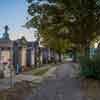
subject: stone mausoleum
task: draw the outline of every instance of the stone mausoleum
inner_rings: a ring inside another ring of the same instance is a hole
[[[0,38],[0,63],[5,65],[8,64],[12,64],[14,66],[15,70],[19,70],[17,68],[19,67],[21,71],[24,71],[30,68],[34,67],[35,62],[34,58],[35,60],[35,51],[37,47],[37,42],[35,41],[30,41],[30,42],[25,39],[25,37],[20,38],[22,39],[13,40],[15,41],[10,40],[8,31],[9,29],[7,25],[5,26],[5,30],[3,34],[2,38]],[[40,48],[41,52],[40,55],[41,53],[41,63],[48,63],[48,60],[50,60],[50,49],[46,48]]]
[[[3,34],[2,38],[0,38],[0,63],[3,64],[8,64],[8,63],[13,65],[16,70],[17,66],[19,66],[22,71],[26,70],[31,67],[34,66],[34,56],[35,56],[34,52],[36,45],[37,47],[36,42],[30,41],[32,42],[25,41],[27,40],[23,37],[20,39],[18,39],[14,41],[10,40],[8,32],[8,26],[5,26],[5,32]]]

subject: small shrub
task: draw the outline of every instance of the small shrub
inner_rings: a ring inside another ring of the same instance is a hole
[[[100,55],[96,55],[91,58],[87,57],[86,56],[82,57],[79,58],[80,64],[80,74],[83,76],[88,77],[92,77],[98,79],[100,79]]]
[[[88,57],[84,56],[85,57],[80,57],[79,59],[81,68],[80,66],[80,73],[82,76],[89,77],[94,77],[95,73],[94,63],[93,65],[94,62],[92,61],[94,60]]]
[[[95,77],[100,79],[100,55],[96,55],[92,58],[94,63],[95,64],[93,64],[95,68]]]
[[[50,68],[51,67],[48,67],[44,68],[38,68],[33,70],[33,75],[40,76],[44,75]]]

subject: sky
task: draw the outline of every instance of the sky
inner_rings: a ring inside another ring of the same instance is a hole
[[[25,23],[27,21],[26,19],[28,15],[27,10],[27,2],[24,0],[0,0],[0,35],[1,37],[4,32],[4,26],[7,25],[9,26],[9,34],[11,39],[14,40],[15,40],[22,37],[22,36],[26,36],[24,37],[29,41],[35,40],[34,39],[34,29],[27,29],[23,27],[22,27]]]

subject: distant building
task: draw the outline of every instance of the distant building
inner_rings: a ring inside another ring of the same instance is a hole
[[[12,42],[9,38],[8,30],[8,26],[6,24],[5,29],[5,31],[2,38],[0,40],[0,62],[3,63],[8,63],[10,59],[13,59],[11,58],[13,45],[13,40]]]
[[[23,71],[34,65],[34,55],[35,57],[34,51],[37,45],[37,43],[32,41],[32,42],[25,41],[27,40],[23,37],[20,39],[14,41],[10,40],[8,30],[9,29],[8,26],[5,26],[5,31],[2,38],[0,38],[0,63],[4,63],[4,64],[8,63],[12,63],[15,69],[16,69],[17,66],[19,66],[22,71]]]
[[[5,31],[2,38],[0,38],[0,63],[5,64],[13,64],[13,65],[16,71],[17,69],[17,72],[20,68],[20,71],[24,71],[28,69],[33,67],[35,63],[35,56],[36,56],[35,54],[37,51],[36,52],[37,48],[37,41],[32,42],[34,41],[28,42],[25,38],[25,37],[20,38],[22,39],[18,39],[14,41],[10,40],[8,30],[9,29],[8,26],[5,26]],[[46,48],[40,47],[40,52],[41,64],[46,64],[48,63],[51,58],[52,60],[51,54],[52,56],[52,52],[50,52],[50,49]]]
[[[16,67],[18,65],[22,67],[22,70],[24,70],[33,66],[34,66],[35,51],[36,43],[37,42],[28,42],[25,40],[26,39],[22,37],[22,38],[15,41],[14,40],[13,54],[13,63]]]

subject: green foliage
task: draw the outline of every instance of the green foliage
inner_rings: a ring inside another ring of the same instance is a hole
[[[25,38],[26,37],[22,37],[20,41],[21,47],[25,47],[26,49],[27,45],[27,42]]]
[[[99,36],[100,36],[100,5],[99,0],[28,0],[29,5],[28,6],[28,12],[31,17],[32,17],[29,22],[28,27],[33,27],[37,28],[39,32],[43,39],[44,39],[43,35],[41,34],[50,34],[48,35],[47,35],[49,39],[53,37],[61,38],[66,40],[66,39],[71,41],[71,43],[77,45],[78,48],[82,47],[87,48],[89,47],[92,41]],[[46,1],[48,2],[43,2]]]
[[[95,57],[94,55],[93,61],[94,59],[94,64],[96,71],[96,72],[99,76],[100,79],[100,55],[96,55]]]
[[[92,58],[86,57],[87,56],[81,57],[79,58],[80,64],[81,68],[80,66],[80,73],[82,76],[95,78],[98,79],[100,79],[100,55],[97,55]]]
[[[70,48],[70,44],[71,45],[69,41],[65,40],[64,40],[61,38],[54,37],[50,36],[48,38],[48,36],[44,38],[42,42],[42,44],[46,47],[52,48],[53,49],[57,52],[60,53],[64,53],[69,46]],[[47,40],[45,39],[50,38]]]
[[[62,20],[66,20],[67,18],[65,17],[64,19],[61,15],[59,20],[59,16],[58,18],[57,15],[58,14],[62,11],[59,12],[58,8],[57,8],[53,5],[52,5],[45,3],[40,4],[40,2],[37,3],[33,2],[35,3],[31,2],[32,3],[28,2],[29,3],[28,10],[29,15],[33,17],[26,23],[26,27],[29,28],[36,28],[38,31],[39,37],[41,38],[40,41],[41,39],[40,43],[46,47],[52,48],[53,49],[57,52],[60,53],[64,53],[67,47],[69,47],[71,45],[70,41],[62,38],[63,37],[65,38],[64,34],[63,36],[60,34],[58,34],[62,32],[65,33],[67,31],[69,30],[65,27],[63,27],[63,24],[61,25],[57,23],[60,22],[65,22]],[[55,12],[57,11],[58,12],[53,15],[50,14],[53,14]],[[48,9],[50,8],[51,10]],[[35,0],[31,0],[33,1]],[[55,15],[56,17],[54,17]]]
[[[80,70],[80,74],[87,77],[94,76],[95,74],[94,66],[95,67],[93,64],[92,58],[91,60],[89,57],[80,57],[80,66],[81,64]]]
[[[40,76],[44,75],[50,68],[48,67],[44,68],[40,68],[36,69],[33,70],[33,75]]]

